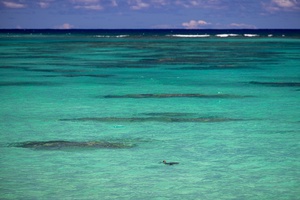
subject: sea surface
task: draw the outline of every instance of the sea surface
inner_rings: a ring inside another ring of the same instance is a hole
[[[164,200],[298,200],[300,196],[300,30],[0,30],[0,200],[51,200],[55,199],[102,200],[120,199],[125,200],[147,199]],[[172,165],[163,165],[162,160],[180,163]]]

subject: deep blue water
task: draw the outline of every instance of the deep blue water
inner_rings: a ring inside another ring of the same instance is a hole
[[[208,199],[258,199],[298,199],[300,194],[300,163],[299,159],[300,121],[299,93],[300,89],[300,30],[0,30],[0,152],[0,189],[1,199]],[[163,165],[162,160],[179,162],[179,165]]]

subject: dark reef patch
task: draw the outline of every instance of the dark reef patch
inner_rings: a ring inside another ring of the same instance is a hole
[[[77,121],[86,122],[90,121],[101,122],[119,122],[117,123],[124,122],[161,122],[165,123],[180,122],[203,122],[201,123],[208,122],[224,122],[237,121],[241,121],[242,119],[227,118],[211,117],[201,117],[193,118],[175,117],[163,116],[159,117],[160,116],[156,117],[94,117],[88,118],[90,117],[84,118],[63,119],[60,119],[60,121]]]
[[[76,77],[74,78],[79,77],[85,77],[100,78],[109,78],[114,76],[115,75],[99,74],[66,74],[62,75],[43,75],[43,77],[66,77],[71,78]]]
[[[37,72],[53,73],[72,73],[81,72],[80,70],[64,69],[39,69],[33,68],[29,68],[27,69],[26,70],[26,71]]]
[[[260,69],[256,67],[241,66],[229,65],[221,65],[219,66],[200,66],[184,67],[173,68],[169,68],[167,69],[176,70],[223,70],[240,69]]]
[[[54,73],[61,73],[59,74],[66,73],[76,73],[81,72],[83,71],[71,69],[60,69],[56,68],[50,69],[40,69],[31,67],[19,66],[0,66],[0,69],[8,69],[21,70],[31,72],[37,72]],[[60,62],[59,65],[62,65]]]
[[[193,98],[242,98],[253,97],[251,96],[242,96],[238,95],[222,94],[214,94],[210,95],[206,94],[195,94],[189,93],[191,94],[135,94],[117,95],[107,95],[103,97],[106,98],[180,98],[184,97]]]
[[[272,87],[300,87],[300,83],[298,82],[264,82],[252,81],[248,83],[256,85],[262,85]]]
[[[28,67],[24,67],[14,66],[0,66],[0,69],[8,69],[21,70],[25,70],[30,69]]]
[[[132,148],[136,146],[136,145],[129,143],[117,142],[97,141],[84,142],[66,141],[61,141],[57,140],[59,141],[31,141],[16,143],[9,146],[13,147],[26,148],[40,150],[58,150],[79,149],[123,149]]]
[[[54,86],[59,85],[61,84],[49,82],[0,82],[0,87],[11,86]]]
[[[156,117],[189,117],[197,115],[196,113],[188,113],[172,112],[152,112],[150,113],[141,113],[141,115]]]

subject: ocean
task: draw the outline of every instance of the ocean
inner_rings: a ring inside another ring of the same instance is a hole
[[[61,199],[66,200],[120,199],[191,200],[297,200],[300,196],[300,49],[300,30],[0,30],[0,199],[7,200]],[[164,164],[163,160],[180,163],[171,165]]]

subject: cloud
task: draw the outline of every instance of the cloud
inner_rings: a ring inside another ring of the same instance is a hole
[[[247,29],[256,29],[257,27],[253,25],[241,23],[232,23],[228,26],[231,28]]]
[[[265,10],[270,11],[268,12],[284,11],[290,11],[299,10],[300,8],[300,2],[297,0],[272,0],[268,3],[264,3],[262,4]]]
[[[198,23],[200,25],[209,25],[211,23],[208,23],[202,20],[199,20]]]
[[[139,10],[151,7],[159,8],[164,7],[170,7],[168,6],[174,7],[195,8],[212,8],[217,9],[224,8],[224,4],[223,6],[221,0],[127,0],[127,4],[129,5],[131,9],[135,10]]]
[[[286,8],[290,8],[296,6],[297,2],[294,0],[272,0],[273,3],[280,7]]]
[[[129,4],[131,9],[136,10],[145,9],[143,8],[147,8],[151,5],[147,3],[146,3],[141,0],[129,0],[128,3]]]
[[[75,3],[79,3],[90,4],[97,3],[100,1],[98,0],[71,0],[71,2]]]
[[[50,3],[48,2],[38,2],[37,4],[42,8],[48,8],[50,5]]]
[[[176,0],[176,1],[174,0],[175,5],[180,6],[187,8],[206,8],[221,9],[225,7],[223,6],[227,4],[223,2],[224,5],[222,5],[222,1],[220,0]]]
[[[16,3],[8,1],[4,1],[1,3],[3,3],[5,7],[10,8],[16,9],[21,8],[25,8],[26,6],[26,4],[18,3]]]
[[[75,9],[79,9],[94,10],[102,10],[104,6],[100,5],[99,0],[71,0],[72,3],[75,4],[74,7]]]
[[[188,2],[180,0],[176,0],[175,3],[175,5],[182,6],[186,8],[190,8],[192,6],[190,2]],[[197,2],[192,3],[195,4],[195,3],[198,4]]]
[[[74,28],[74,26],[68,23],[65,23],[61,25],[54,27],[57,29],[70,29]]]
[[[100,5],[78,5],[73,7],[76,9],[80,9],[95,10],[101,10],[104,8]]]
[[[167,0],[152,0],[151,2],[156,5],[163,6],[169,5],[171,3]]]
[[[111,6],[116,7],[118,6],[118,4],[116,0],[111,0]]]
[[[197,20],[199,21],[193,20],[188,21],[190,22],[186,22],[182,23],[182,26],[188,29],[195,29],[200,27],[201,26],[206,26],[212,24],[210,23],[209,23],[203,20]]]
[[[171,29],[178,28],[174,26],[169,24],[158,24],[160,25],[155,25],[150,28],[159,29]]]

